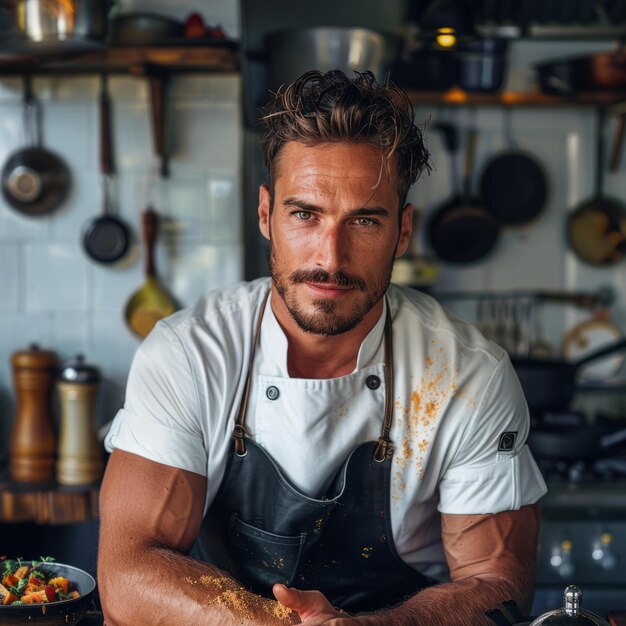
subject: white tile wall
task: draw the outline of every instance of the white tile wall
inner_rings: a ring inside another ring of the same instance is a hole
[[[158,179],[158,160],[154,157],[149,112],[148,91],[142,78],[112,77],[109,84],[113,105],[113,138],[117,172],[112,187],[113,207],[133,231],[132,253],[114,267],[96,264],[83,252],[81,235],[86,223],[102,213],[102,191],[98,155],[98,79],[93,77],[35,78],[33,86],[42,103],[44,144],[64,157],[72,172],[72,191],[65,204],[50,216],[30,217],[19,214],[0,199],[0,455],[6,451],[13,409],[10,355],[34,342],[57,352],[62,361],[79,353],[102,370],[103,380],[98,407],[99,424],[112,418],[123,400],[125,380],[139,342],[126,327],[122,313],[128,297],[143,284],[143,251],[140,241],[140,213],[150,202],[162,218],[156,253],[157,268],[164,284],[182,305],[192,304],[202,293],[242,278],[241,183],[240,79],[236,76],[194,75],[170,81],[168,133],[172,149],[171,178],[165,181]],[[21,81],[4,77],[0,81],[0,162],[22,145]]]

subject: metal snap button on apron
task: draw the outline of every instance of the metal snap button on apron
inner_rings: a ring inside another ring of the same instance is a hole
[[[269,400],[277,400],[280,394],[279,390],[277,387],[273,386],[269,386],[266,391],[266,395]]]
[[[380,387],[381,381],[379,377],[375,375],[371,375],[367,377],[365,382],[367,387],[372,390],[376,390]]]

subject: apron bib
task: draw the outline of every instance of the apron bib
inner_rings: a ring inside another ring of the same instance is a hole
[[[303,589],[316,589],[322,592],[333,605],[350,612],[367,612],[395,605],[435,581],[421,574],[401,560],[396,551],[391,529],[390,508],[391,467],[393,451],[389,438],[392,418],[393,381],[391,316],[388,305],[385,327],[385,405],[382,431],[378,441],[368,441],[355,447],[321,493],[313,497],[306,496],[292,484],[264,448],[246,437],[245,422],[254,353],[259,337],[265,301],[260,310],[244,394],[233,433],[234,443],[219,490],[205,517],[193,551],[193,555],[226,571],[253,592],[273,599],[271,588],[276,582]],[[364,384],[370,389],[379,388],[380,377],[369,375]]]

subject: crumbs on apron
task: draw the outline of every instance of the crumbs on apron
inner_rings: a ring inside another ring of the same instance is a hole
[[[231,578],[219,576],[202,575],[196,580],[189,577],[182,578],[184,582],[193,585],[200,585],[218,593],[207,595],[207,605],[214,604],[221,604],[234,612],[237,616],[252,620],[259,609],[285,623],[289,623],[291,618],[295,615],[289,608],[274,600],[264,598],[248,591]]]

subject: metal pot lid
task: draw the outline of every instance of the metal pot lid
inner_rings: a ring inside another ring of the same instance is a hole
[[[100,378],[100,373],[97,367],[86,363],[83,355],[77,355],[75,358],[68,361],[63,364],[59,377],[59,381],[75,384],[92,384],[98,382]]]
[[[609,624],[598,616],[581,608],[582,590],[575,585],[570,585],[565,589],[564,596],[564,608],[551,611],[540,616],[532,622],[530,626],[609,626]]]

